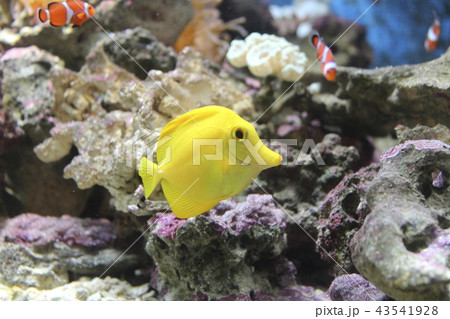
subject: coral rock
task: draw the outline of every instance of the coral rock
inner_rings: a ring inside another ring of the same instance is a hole
[[[132,269],[140,263],[140,258],[133,254],[123,254],[122,250],[111,247],[117,236],[111,223],[106,220],[81,219],[65,216],[59,218],[51,217],[44,217],[33,214],[23,214],[4,222],[0,231],[0,283],[11,287],[16,286],[25,289],[32,287],[39,289],[51,289],[69,283],[69,275],[73,276],[101,274],[107,269],[112,272],[122,271]],[[113,264],[113,269],[108,269]]]
[[[318,250],[323,258],[333,265],[332,272],[336,274],[342,274],[355,271],[351,258],[351,254],[348,244],[356,232],[362,225],[366,216],[370,212],[366,200],[367,187],[376,175],[380,165],[374,164],[370,166],[365,167],[354,173],[347,175],[333,190],[329,192],[322,205],[319,212],[320,218],[318,228],[318,241],[317,239]]]
[[[308,110],[313,114],[317,114],[326,124],[338,125],[346,131],[353,132],[360,134],[385,135],[392,131],[398,123],[411,127],[419,124],[429,126],[440,124],[450,126],[450,112],[448,112],[450,82],[448,73],[450,62],[450,49],[437,59],[421,64],[379,68],[368,70],[359,69],[348,67],[340,67],[338,72],[337,81],[339,88],[335,95],[329,94],[319,94],[314,96]]]
[[[45,217],[29,213],[27,214],[22,214],[14,218],[7,220],[0,231],[0,243],[7,242],[36,246],[43,246],[53,242],[65,243],[70,246],[101,247],[109,246],[113,244],[117,236],[111,223],[105,219],[93,220],[95,219],[80,219],[64,215],[58,218],[54,217]]]
[[[335,279],[332,283],[327,293],[333,301],[379,301],[387,299],[387,297],[384,293],[379,290],[372,284],[366,280],[359,274],[352,274],[348,275],[343,275]]]
[[[249,195],[247,201],[236,204],[230,200],[223,201],[208,213],[186,220],[179,220],[168,214],[159,216],[149,222],[152,228],[147,246],[147,251],[154,259],[158,266],[163,282],[169,288],[166,299],[188,299],[198,292],[208,295],[210,299],[215,299],[241,293],[248,294],[252,290],[273,291],[267,275],[273,272],[274,258],[280,255],[286,243],[283,232],[285,225],[285,218],[283,212],[276,208],[270,195]]]
[[[244,89],[236,86],[232,79],[223,79],[216,75],[200,55],[192,50],[187,49],[179,56],[176,69],[167,73],[157,70],[150,71],[147,79],[142,81],[110,61],[103,46],[99,44],[87,58],[86,64],[79,73],[66,70],[56,71],[51,75],[55,83],[55,98],[57,102],[53,111],[56,118],[55,125],[50,132],[51,137],[33,149],[42,161],[51,162],[69,154],[72,144],[78,149],[78,153],[64,169],[64,177],[74,179],[80,189],[85,189],[100,185],[108,189],[112,196],[115,207],[121,211],[128,211],[128,206],[135,207],[137,203],[133,194],[140,182],[136,172],[137,161],[145,154],[150,154],[159,134],[159,130],[171,119],[201,105],[216,104],[229,107],[242,115],[253,113],[253,104],[251,98],[243,93]]]
[[[426,126],[421,125],[417,125],[417,126],[411,129],[402,125],[396,125],[395,130],[399,143],[403,143],[409,140],[420,140],[424,139],[431,140],[439,140],[447,144],[450,144],[450,129],[444,125],[439,124],[431,128]]]
[[[270,75],[274,75],[279,78],[286,81],[294,82],[304,73],[307,60],[306,56],[300,50],[298,46],[290,43],[283,38],[266,34],[252,33],[244,40],[233,40],[227,54],[227,59],[233,66],[238,67],[248,66],[251,73],[259,77],[265,77]]]
[[[169,46],[173,45],[183,29],[193,17],[193,9],[189,0],[155,0],[151,1],[143,0],[133,0],[132,2],[103,0],[96,8],[97,12],[96,14],[98,21],[102,21],[102,25],[106,25],[113,31],[120,31],[137,27],[141,27],[148,30],[158,38],[158,40]]]
[[[55,83],[48,74],[63,70],[63,64],[60,59],[36,47],[27,48],[14,48],[5,52],[1,59],[0,67],[3,75],[1,82],[3,97],[2,103],[10,118],[26,135],[15,148],[6,154],[3,159],[4,167],[9,181],[8,186],[13,192],[16,201],[20,201],[21,207],[6,207],[13,213],[20,211],[44,212],[51,215],[60,215],[64,212],[73,215],[78,215],[83,211],[90,192],[79,191],[73,182],[62,179],[62,170],[68,159],[62,158],[61,149],[55,149],[59,154],[57,160],[62,159],[53,165],[46,165],[39,160],[32,151],[33,147],[48,137],[48,132],[55,121],[53,114],[56,101],[55,94]],[[70,150],[66,143],[64,149],[67,154]],[[47,201],[50,197],[53,201]]]
[[[153,34],[149,31],[140,27],[111,34],[111,38],[107,38],[99,45],[104,47],[104,50],[110,60],[119,66],[131,72],[141,79],[145,79],[149,70],[159,70],[166,72],[175,68],[176,60],[176,56],[175,52],[158,41]],[[130,56],[134,58],[132,60]]]
[[[448,228],[449,224],[448,205],[450,201],[450,192],[448,187],[435,188],[433,184],[433,173],[437,168],[447,177],[450,173],[450,146],[438,140],[416,140],[402,144],[386,152],[381,162],[381,169],[367,189],[367,203],[371,212],[366,218],[363,225],[350,241],[350,247],[354,264],[360,273],[390,297],[399,300],[450,300],[450,271],[448,260],[450,252]]]
[[[45,290],[33,288],[22,289],[16,286],[11,288],[0,284],[0,300],[5,301],[18,300],[25,301],[29,300],[68,301],[81,301],[86,300],[90,301],[119,300],[156,300],[153,297],[154,292],[149,291],[148,284],[137,286],[131,286],[128,282],[107,276],[104,278],[95,278],[91,279],[83,277],[76,281],[51,289]]]

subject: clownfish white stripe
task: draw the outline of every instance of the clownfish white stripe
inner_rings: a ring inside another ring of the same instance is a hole
[[[69,24],[72,18],[74,13],[72,9],[71,9],[67,3],[68,2],[61,2],[61,3],[66,9],[66,24]]]
[[[329,49],[330,48],[324,45],[325,49],[324,48],[323,53],[321,57],[321,63],[325,63],[326,62]]]
[[[65,25],[70,25],[79,27],[95,15],[95,10],[93,6],[86,2],[79,0],[66,0],[68,1],[56,2],[52,2],[48,4],[47,10],[40,8],[37,11],[39,19],[42,23],[49,21],[49,24],[54,27],[61,27]]]
[[[87,17],[89,18],[91,17],[89,13],[88,7],[88,3],[85,2],[84,5],[84,11]]]
[[[439,36],[434,32],[434,29],[432,25],[428,30],[427,37],[430,41],[437,41]]]
[[[429,52],[434,50],[437,48],[439,36],[440,34],[440,21],[436,13],[433,11],[434,16],[434,20],[432,24],[428,29],[427,34],[427,36],[424,42],[424,46],[427,52],[428,51]]]
[[[332,62],[329,62],[324,65],[323,72],[325,74],[327,74],[328,71],[332,69],[336,69],[337,66],[335,62],[334,61],[330,61]]]
[[[319,61],[320,59],[321,65],[321,70],[325,78],[329,81],[336,81],[337,66],[334,60],[333,54],[330,48],[322,41],[317,33],[313,33],[310,39],[311,43],[317,50],[317,57]]]

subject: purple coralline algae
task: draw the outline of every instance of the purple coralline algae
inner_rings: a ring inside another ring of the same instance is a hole
[[[0,227],[0,285],[11,287],[15,286],[25,289],[32,287],[41,290],[51,289],[62,286],[68,283],[71,275],[75,279],[82,275],[100,274],[114,263],[113,272],[134,269],[140,262],[140,258],[134,254],[123,254],[122,250],[113,247],[118,237],[111,222],[105,219],[81,219],[68,216],[56,217],[45,217],[34,214],[28,213],[3,221]]]
[[[450,146],[443,142],[438,140],[415,140],[413,141],[406,141],[402,144],[396,146],[390,149],[381,155],[380,160],[384,160],[397,156],[401,151],[410,146],[414,147],[416,150],[437,149],[441,148],[445,148],[450,151]]]
[[[353,263],[361,274],[390,297],[399,300],[450,300],[450,270],[448,262],[450,251],[448,244],[448,228],[449,224],[448,205],[450,201],[450,192],[448,188],[433,188],[433,171],[438,170],[447,176],[450,172],[450,146],[438,140],[417,140],[406,142],[389,150],[382,156],[381,167],[377,175],[368,187],[366,199],[370,211],[362,226],[349,242]]]
[[[365,218],[370,211],[366,201],[366,197],[367,187],[376,175],[379,169],[379,165],[374,164],[365,167],[354,173],[348,175],[332,190],[328,194],[319,210],[320,220],[319,218],[317,248],[323,259],[329,262],[332,266],[332,272],[335,274],[343,274],[355,271],[351,258],[351,253],[349,249],[348,244],[355,233],[361,226]]]
[[[170,213],[160,213],[156,214],[156,218],[149,220],[150,226],[157,223],[156,235],[159,237],[166,237],[171,239],[171,241],[175,239],[176,230],[185,223],[188,221],[185,219],[181,219],[177,218],[174,214]]]
[[[223,201],[208,213],[196,217],[181,221],[173,217],[163,215],[149,221],[152,228],[150,234],[147,245],[147,251],[153,258],[158,266],[161,277],[159,285],[168,287],[167,295],[161,297],[165,299],[188,299],[199,293],[207,295],[209,299],[216,299],[233,295],[248,294],[252,291],[260,290],[268,293],[277,288],[277,276],[272,273],[277,259],[281,254],[286,245],[284,233],[285,223],[285,218],[282,211],[275,206],[270,195],[249,195],[246,202],[236,204],[231,200]],[[273,277],[272,283],[268,277]]]
[[[235,235],[238,235],[247,231],[257,224],[263,227],[269,228],[278,226],[283,228],[286,221],[286,217],[284,212],[276,207],[271,195],[251,195],[253,194],[247,196],[246,202],[240,203],[235,207],[231,207],[230,202],[222,202],[210,211],[210,217],[214,223],[221,227],[223,232],[228,231]]]
[[[336,301],[379,301],[387,299],[386,295],[375,287],[375,286],[358,274],[346,274],[338,277],[334,280],[326,293],[330,296],[331,300]]]
[[[80,219],[64,215],[60,217],[46,217],[34,214],[27,213],[8,220],[3,224],[3,228],[0,231],[0,244],[5,242],[35,246],[43,246],[55,242],[64,243],[70,246],[101,247],[112,246],[117,238],[117,235],[112,224],[107,219]]]

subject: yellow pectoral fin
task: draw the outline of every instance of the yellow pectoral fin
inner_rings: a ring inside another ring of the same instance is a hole
[[[145,194],[145,198],[148,198],[153,191],[156,186],[159,182],[161,178],[158,172],[158,165],[152,162],[145,157],[143,157],[140,162],[139,169],[139,175],[141,176],[144,186]]]
[[[205,202],[201,201],[196,201],[190,198],[189,197],[173,188],[167,180],[161,179],[161,184],[166,198],[175,216],[182,219],[187,218],[193,217],[201,214],[209,210],[215,206],[221,200],[213,200]]]

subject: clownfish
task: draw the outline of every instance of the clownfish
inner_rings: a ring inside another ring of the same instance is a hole
[[[88,20],[95,14],[95,10],[93,6],[85,2],[78,0],[70,0],[62,2],[52,2],[48,4],[48,9],[39,8],[37,12],[37,16],[42,23],[49,21],[50,25],[54,27],[58,27],[71,24],[78,27]]]
[[[145,157],[141,159],[139,167],[139,174],[142,178],[145,192],[145,198],[149,197],[157,185],[161,183],[163,192],[175,216],[179,218],[189,218],[202,214],[217,205],[220,201],[231,197],[243,191],[262,170],[280,165],[282,158],[279,154],[271,150],[262,143],[253,125],[245,120],[228,108],[213,105],[198,108],[176,118],[167,124],[162,130],[157,143],[156,156],[158,165]]]
[[[424,44],[425,49],[429,52],[434,50],[437,48],[437,44],[440,33],[440,21],[438,17],[434,11],[434,19],[433,24],[429,27],[426,38]]]
[[[324,44],[324,43],[317,33],[313,33],[311,36],[311,42],[314,47],[317,48],[317,57],[321,62],[321,71],[326,79],[329,81],[335,81],[336,77],[336,64],[334,60],[333,54],[330,48]]]

